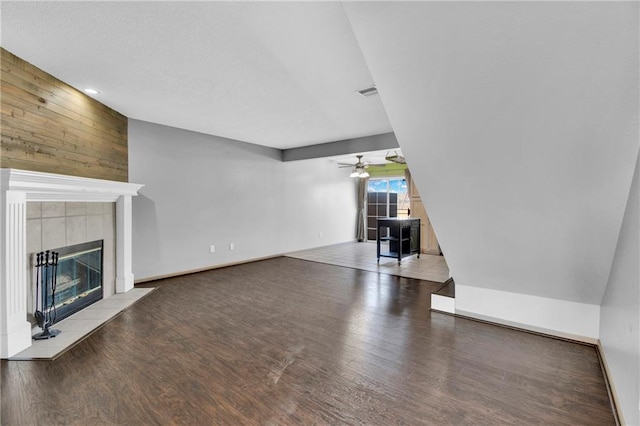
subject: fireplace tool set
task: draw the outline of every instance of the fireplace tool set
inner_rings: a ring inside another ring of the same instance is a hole
[[[50,326],[54,324],[56,319],[56,314],[55,297],[57,277],[58,256],[57,252],[47,250],[36,255],[36,305],[34,315],[38,325],[43,331],[33,336],[34,340],[42,340],[54,337],[62,332],[59,330],[51,329]]]

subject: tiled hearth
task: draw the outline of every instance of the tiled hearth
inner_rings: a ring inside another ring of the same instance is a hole
[[[154,288],[135,288],[125,293],[116,294],[97,302],[77,313],[55,324],[50,328],[60,330],[62,333],[51,339],[33,341],[32,346],[11,357],[10,360],[50,360],[55,359],[120,313],[151,292]],[[39,328],[33,331],[41,331]]]

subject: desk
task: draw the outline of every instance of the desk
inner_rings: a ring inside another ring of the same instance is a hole
[[[377,218],[377,260],[379,263],[380,257],[386,257],[397,258],[399,264],[402,258],[416,254],[420,258],[420,219],[408,218]],[[388,243],[388,251],[381,251],[381,242]],[[388,232],[381,231],[388,227]]]

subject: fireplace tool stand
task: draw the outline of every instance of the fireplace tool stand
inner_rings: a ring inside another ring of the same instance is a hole
[[[32,339],[39,340],[49,339],[58,335],[62,331],[49,328],[55,323],[56,317],[55,295],[57,278],[58,252],[47,251],[36,254],[36,308],[34,315],[38,325],[43,331],[34,335]]]

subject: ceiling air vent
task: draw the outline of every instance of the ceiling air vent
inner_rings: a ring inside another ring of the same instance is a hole
[[[361,95],[367,97],[378,94],[378,91],[375,85],[370,86],[356,91]]]

